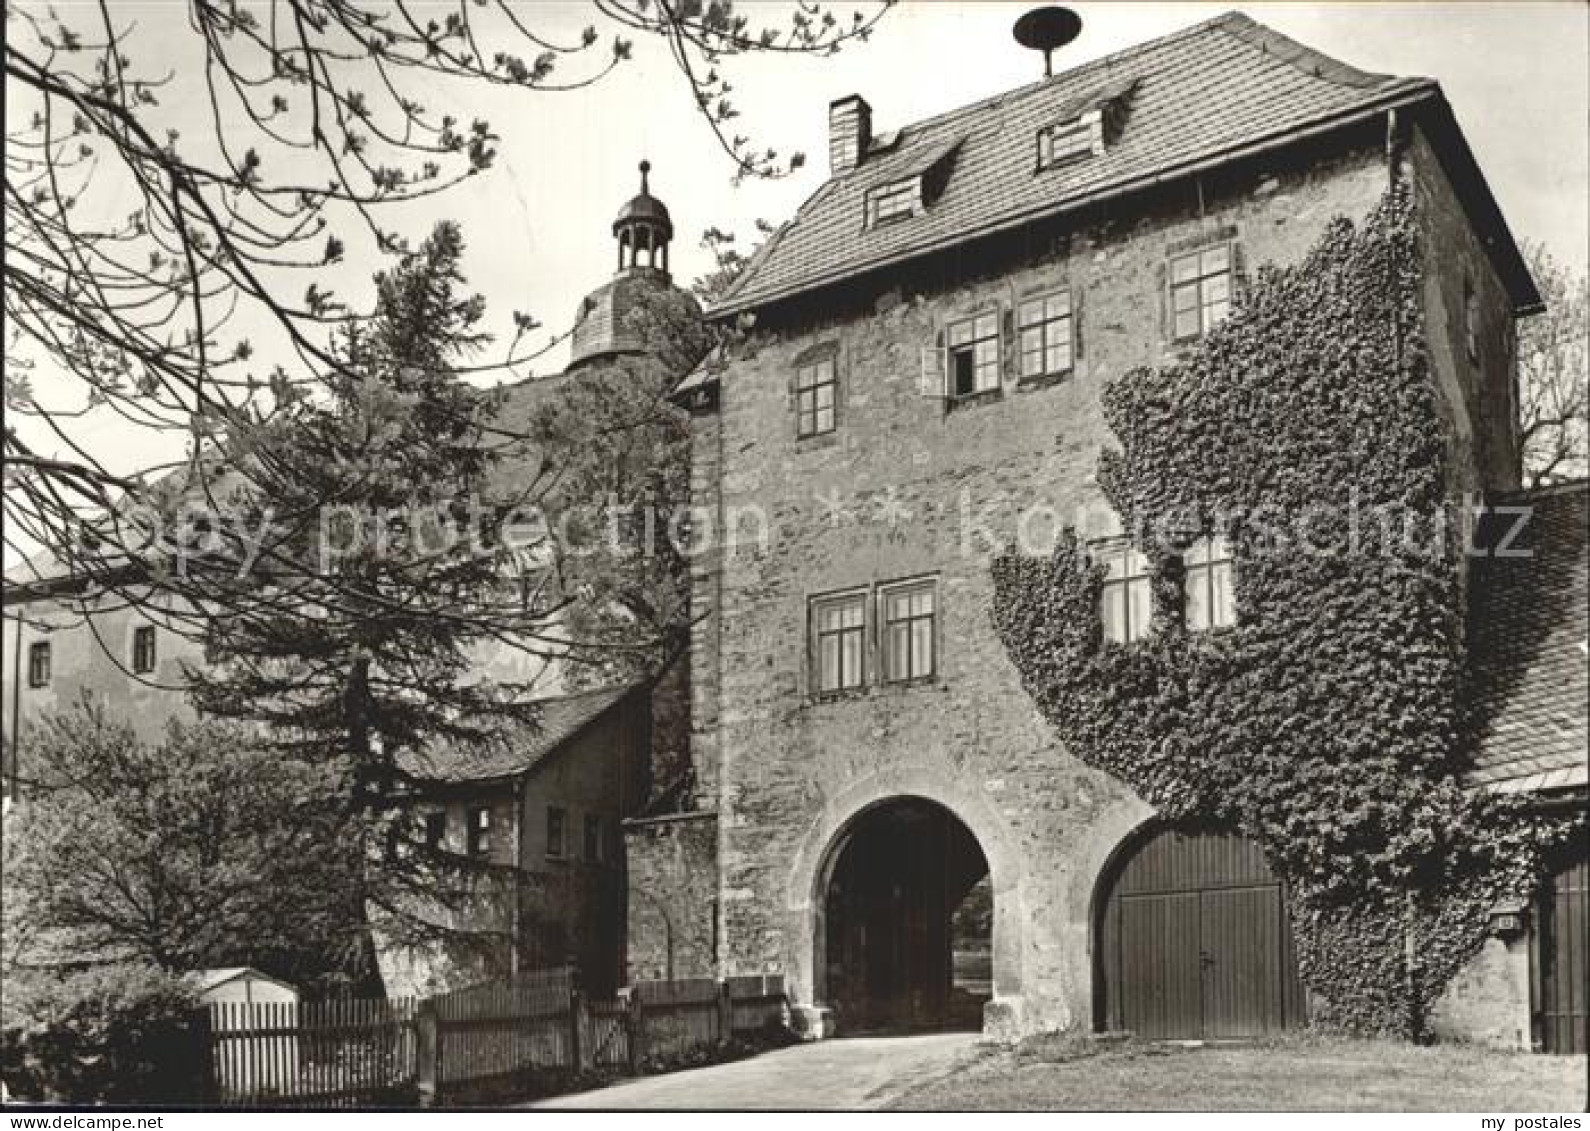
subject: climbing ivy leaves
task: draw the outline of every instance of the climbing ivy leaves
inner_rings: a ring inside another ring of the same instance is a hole
[[[1538,817],[1520,802],[1474,794],[1458,779],[1471,743],[1462,709],[1464,531],[1452,518],[1447,445],[1423,337],[1420,248],[1411,199],[1399,185],[1360,224],[1335,219],[1301,264],[1261,270],[1230,317],[1181,366],[1130,372],[1103,392],[1104,415],[1122,446],[1101,456],[1099,483],[1153,569],[1153,632],[1128,646],[1103,641],[1097,616],[1104,574],[1072,534],[1046,560],[1005,552],[993,562],[995,626],[1029,693],[1072,753],[1126,782],[1170,820],[1216,820],[1256,840],[1291,892],[1301,971],[1316,1000],[1315,1021],[1346,1030],[1420,1035],[1433,1000],[1483,939],[1495,900],[1530,889],[1550,848],[1570,833],[1563,819]],[[1200,533],[1225,533],[1235,558],[1236,626],[1192,635],[1182,627],[1181,550]]]

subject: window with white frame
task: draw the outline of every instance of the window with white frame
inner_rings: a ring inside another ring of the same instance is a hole
[[[965,397],[998,389],[1000,385],[1000,355],[999,316],[997,311],[989,311],[948,325],[946,329],[946,344],[951,396]]]
[[[1072,310],[1069,291],[1063,291],[1024,300],[1018,305],[1017,332],[1023,379],[1070,371],[1073,364]]]
[[[478,858],[489,857],[491,850],[491,812],[488,807],[471,808],[468,813],[468,829],[467,846],[469,855]]]
[[[858,592],[815,598],[811,608],[813,681],[817,693],[825,694],[863,687],[866,631],[866,594]]]
[[[836,402],[837,380],[835,358],[826,357],[798,367],[796,383],[797,435],[802,438],[833,432],[836,426]]]
[[[1232,273],[1232,251],[1229,245],[1223,244],[1171,258],[1170,266],[1170,290],[1174,335],[1176,339],[1196,338],[1206,333],[1226,317],[1230,308]]]
[[[1074,120],[1053,125],[1041,130],[1038,137],[1040,170],[1078,158],[1103,152],[1102,115],[1095,110]]]
[[[1233,587],[1233,564],[1229,542],[1222,536],[1199,538],[1189,546],[1183,556],[1185,575],[1185,623],[1188,630],[1199,631],[1235,625],[1235,605]]]
[[[881,648],[884,682],[901,682],[932,677],[936,672],[936,629],[937,617],[936,584],[932,579],[888,586],[880,591],[881,617]]]
[[[869,190],[867,197],[868,226],[872,227],[909,218],[922,210],[922,177],[918,175],[905,180],[883,185]]]
[[[1093,548],[1093,558],[1108,567],[1101,594],[1100,612],[1105,639],[1127,644],[1148,635],[1152,612],[1151,579],[1146,556],[1123,538],[1097,544]]]

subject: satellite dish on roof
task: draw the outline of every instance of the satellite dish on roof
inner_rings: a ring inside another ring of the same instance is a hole
[[[1046,6],[1029,11],[1019,17],[1013,28],[1013,36],[1023,47],[1044,52],[1045,77],[1052,76],[1051,53],[1056,49],[1070,43],[1079,36],[1082,26],[1080,15],[1070,9],[1057,6]]]

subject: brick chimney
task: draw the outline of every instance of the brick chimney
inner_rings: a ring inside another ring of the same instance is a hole
[[[830,166],[832,174],[837,175],[853,170],[865,159],[871,138],[871,107],[860,95],[851,95],[831,102],[829,117],[830,147]]]

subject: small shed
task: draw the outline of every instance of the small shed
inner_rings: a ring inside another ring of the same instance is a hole
[[[295,987],[247,966],[198,970],[193,973],[200,1000],[204,1005],[239,1002],[247,1003],[298,1004],[299,994]]]
[[[231,967],[191,971],[193,977],[201,1004],[209,1008],[215,1051],[216,1082],[226,1096],[239,1097],[289,1093],[296,1091],[299,1071],[298,1018],[299,993],[295,987],[251,967]]]

